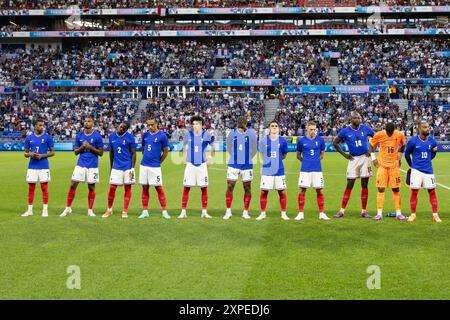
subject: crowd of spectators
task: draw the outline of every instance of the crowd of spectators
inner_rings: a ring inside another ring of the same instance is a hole
[[[234,53],[224,63],[225,68],[223,77],[231,79],[270,78],[281,79],[284,83],[293,85],[312,84],[321,85],[329,83],[329,78],[328,74],[329,62],[322,54],[330,48],[330,42],[326,40],[301,40],[287,41],[281,44],[277,42],[260,40],[258,41],[242,41],[236,44],[229,45],[228,49]]]
[[[5,9],[61,9],[76,6],[84,9],[95,8],[99,9],[108,8],[154,8],[158,7],[167,8],[218,7],[289,7],[318,6],[327,7],[350,6],[365,6],[378,5],[399,6],[450,5],[450,0],[346,0],[248,0],[95,0],[91,1],[85,0],[28,0],[24,1],[18,0],[0,0],[0,8]]]
[[[214,49],[194,40],[181,42],[151,41],[136,40],[132,41],[114,41],[89,42],[86,46],[71,47],[64,50],[59,47],[32,46],[26,49],[6,49],[0,50],[1,57],[0,64],[0,81],[17,85],[26,85],[30,80],[39,79],[137,79],[163,78],[168,79],[194,78],[198,79],[210,77],[214,70]]]
[[[0,101],[0,131],[3,135],[9,132],[14,132],[21,131],[25,133],[33,131],[33,119],[41,118],[45,121],[47,132],[53,136],[56,141],[73,140],[78,132],[82,129],[85,116],[90,115],[95,117],[97,127],[103,138],[107,137],[116,127],[121,121],[129,121],[131,122],[138,109],[138,100],[124,99],[112,96],[104,97],[96,95],[54,95],[47,94],[43,95],[37,95],[32,98],[24,96],[23,100],[18,101],[10,98],[2,98]]]
[[[384,39],[386,40],[369,40],[362,39],[358,40],[340,40],[333,49],[333,51],[341,52],[338,65],[339,79],[341,84],[371,84],[384,83],[387,78],[446,78],[450,76],[450,58],[441,55],[440,52],[446,51],[450,51],[450,46],[448,41],[444,39],[398,40]]]
[[[407,129],[407,120],[406,113],[400,111],[399,106],[389,101],[388,95],[384,94],[363,94],[359,95],[351,94],[332,94],[328,95],[287,95],[280,100],[280,106],[275,118],[279,121],[282,132],[286,136],[304,135],[305,126],[308,121],[316,121],[321,136],[336,136],[339,129],[345,127],[349,122],[351,111],[358,111],[361,115],[364,123],[371,126],[375,131],[383,129],[386,122],[394,122],[399,131]]]
[[[263,124],[264,118],[264,96],[246,94],[242,95],[234,95],[226,93],[220,93],[212,92],[208,94],[186,96],[186,98],[174,95],[152,99],[143,112],[132,124],[132,128],[138,138],[145,129],[145,118],[150,114],[156,117],[160,123],[160,127],[168,136],[173,141],[180,141],[183,137],[187,129],[190,129],[190,118],[195,115],[199,115],[203,117],[205,121],[205,129],[213,131],[218,140],[225,137],[230,128],[235,128],[237,117],[242,116],[247,117],[249,126],[258,129]]]
[[[139,115],[138,100],[111,96],[91,95],[65,95],[46,94],[29,97],[24,96],[20,101],[5,97],[0,100],[0,137],[11,132],[31,132],[33,128],[33,120],[40,117],[45,120],[48,132],[54,136],[56,141],[72,140],[81,129],[85,115],[93,115],[96,120],[96,127],[105,139],[121,121],[130,121],[131,129],[139,140],[146,128],[145,119],[150,113],[158,119],[161,128],[173,142],[181,141],[185,133],[190,127],[190,118],[195,115],[201,115],[205,120],[205,129],[212,131],[220,142],[236,124],[236,119],[240,116],[247,117],[249,126],[260,132],[264,127],[264,95],[234,94],[211,92],[200,95],[189,95],[185,98],[175,95],[151,99]],[[428,121],[432,128],[432,135],[442,139],[450,139],[450,103],[448,94],[414,92],[408,94],[409,109],[401,111],[397,104],[392,102],[387,94],[328,94],[288,95],[279,96],[280,102],[275,118],[280,124],[281,136],[301,136],[305,134],[306,123],[313,120],[317,123],[320,135],[327,137],[336,136],[339,130],[349,124],[351,110],[361,113],[363,123],[372,127],[375,131],[382,130],[387,122],[394,122],[397,129],[403,131],[407,137],[415,134],[413,126],[420,120]]]

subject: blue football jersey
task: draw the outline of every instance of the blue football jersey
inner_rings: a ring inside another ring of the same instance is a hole
[[[144,134],[142,139],[143,157],[141,163],[142,166],[153,167],[161,167],[161,157],[163,149],[169,146],[169,141],[165,132],[159,131],[153,134],[149,131]]]
[[[321,159],[320,155],[322,151],[325,151],[325,142],[322,137],[316,136],[313,140],[307,137],[303,137],[297,141],[297,151],[302,153],[303,160],[301,166],[301,172],[322,172]]]
[[[50,148],[54,147],[54,142],[52,136],[46,133],[44,133],[38,136],[34,134],[27,136],[25,140],[24,149],[27,149],[32,152],[40,154],[47,154]],[[32,158],[30,158],[29,162],[28,169],[49,169],[49,162],[48,158],[44,158],[39,160]]]
[[[371,128],[365,125],[360,125],[358,129],[354,130],[351,126],[347,126],[347,127],[340,130],[338,134],[339,139],[345,142],[348,146],[350,155],[355,156],[359,156],[364,154],[369,151],[368,140],[368,136],[373,137],[375,133]]]
[[[136,144],[134,135],[128,132],[127,132],[120,136],[114,131],[109,138],[110,151],[113,150],[114,154],[113,169],[120,170],[128,170],[132,168],[132,155],[131,150],[136,148]]]
[[[252,159],[251,155],[251,151],[257,149],[257,139],[255,131],[252,129],[247,129],[244,133],[240,133],[238,129],[234,129],[228,133],[226,142],[228,146],[231,146],[231,151],[228,166],[234,168],[242,170],[246,170],[254,168],[253,167]]]
[[[260,141],[260,150],[263,154],[263,159],[262,175],[271,176],[281,176],[285,174],[284,170],[283,159],[283,155],[288,153],[288,146],[286,141],[283,137],[279,137],[275,140],[271,140],[269,136],[263,136]]]
[[[186,161],[196,166],[200,166],[201,164],[206,162],[206,150],[208,145],[212,145],[210,146],[213,147],[214,137],[210,135],[210,133],[204,130],[200,135],[195,135],[191,129],[184,137],[183,143],[186,147],[187,153],[187,157]]]
[[[437,147],[437,143],[435,139],[431,137],[424,141],[418,136],[413,136],[408,142],[405,149],[405,157],[410,167],[424,173],[429,174],[433,174],[432,160],[435,156],[437,152],[432,152],[433,148]],[[412,154],[412,160],[410,159]]]
[[[103,148],[104,144],[103,145],[103,140],[101,136],[98,132],[94,130],[91,134],[87,135],[83,130],[77,134],[75,141],[75,146],[80,148],[85,140],[92,146],[96,149]],[[77,162],[77,165],[84,168],[98,168],[98,156],[87,149],[83,149],[83,151],[79,154],[79,158]]]

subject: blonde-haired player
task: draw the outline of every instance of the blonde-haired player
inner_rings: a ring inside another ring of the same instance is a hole
[[[400,171],[401,159],[406,145],[406,141],[403,133],[395,129],[395,125],[392,123],[387,123],[384,130],[377,132],[370,141],[370,147],[371,157],[377,170],[376,185],[378,189],[377,200],[377,214],[374,220],[377,221],[382,220],[382,214],[385,196],[385,189],[389,187],[391,188],[393,193],[394,205],[396,212],[396,220],[403,220],[407,219],[401,214],[401,198],[400,194],[401,178]],[[375,156],[374,151],[378,145],[379,149],[379,161]]]

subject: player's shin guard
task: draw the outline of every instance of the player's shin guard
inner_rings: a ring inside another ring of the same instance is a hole
[[[132,186],[130,185],[124,185],[124,205],[123,212],[128,212],[129,205],[131,200],[131,194],[132,194],[131,190]]]
[[[184,187],[183,190],[182,198],[182,202],[181,206],[183,210],[185,210],[187,206],[189,198],[190,187]]]
[[[73,201],[75,197],[76,191],[76,189],[74,189],[70,188],[68,192],[67,200],[66,203],[66,207],[71,207]]]
[[[203,187],[202,189],[201,187],[201,195],[202,209],[205,209],[206,211],[208,204],[208,189],[207,187]]]
[[[298,195],[298,212],[304,212],[305,196],[305,194],[301,192]]]
[[[411,189],[410,201],[411,213],[412,214],[416,214],[417,203],[418,199],[418,191],[420,190],[415,189]]]
[[[148,210],[149,198],[149,186],[147,185],[143,185],[142,187],[142,191],[141,198],[143,210]]]
[[[393,196],[394,206],[395,210],[397,211],[401,210],[401,197],[400,192],[393,192]]]
[[[163,211],[165,211],[167,210],[166,201],[166,196],[164,190],[165,189],[161,186],[156,186],[155,188],[157,192],[158,196],[158,199],[161,207]]]
[[[268,192],[266,191],[261,191],[260,196],[260,202],[261,212],[265,212],[266,211],[267,203]]]
[[[108,194],[108,209],[112,209],[115,197],[117,186],[115,185],[110,185],[110,188]]]
[[[344,209],[345,209],[349,200],[351,195],[352,189],[348,188],[346,188],[344,192],[343,198],[342,199],[341,208]]]
[[[279,195],[280,207],[282,212],[286,212],[287,202],[287,198],[285,190],[280,190],[278,191]]]
[[[251,193],[247,194],[245,194],[244,197],[244,210],[248,211],[249,209],[250,204],[251,200]]]
[[[430,189],[428,190],[430,203],[432,207],[432,211],[434,215],[435,214],[438,212],[438,203],[436,194],[435,189]]]
[[[49,195],[48,188],[48,184],[47,182],[45,183],[41,183],[40,186],[41,184],[41,189],[43,197],[43,204],[46,205],[48,204]]]
[[[93,208],[93,207],[95,199],[95,194],[96,196],[95,190],[89,190],[88,193],[88,207],[91,211]]]
[[[233,198],[233,193],[231,192],[226,192],[226,208],[229,209],[230,209],[232,204]]]
[[[368,198],[368,188],[362,188],[361,191],[361,197],[362,211],[364,211],[365,212],[366,210]]]
[[[379,211],[383,209],[384,205],[385,197],[385,192],[378,192],[377,195],[377,208]],[[395,200],[395,195],[394,198]]]
[[[324,194],[322,193],[318,194],[317,195],[317,202],[319,210],[319,213],[324,213]]]

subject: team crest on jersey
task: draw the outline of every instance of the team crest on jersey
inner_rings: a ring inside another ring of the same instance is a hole
[[[155,138],[154,142],[157,142],[158,138]]]
[[[125,145],[126,141],[124,139],[123,141],[123,145]]]
[[[42,139],[42,143],[44,143],[44,139]]]

